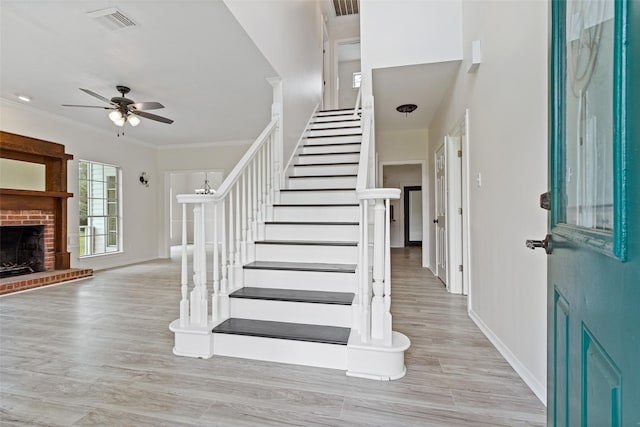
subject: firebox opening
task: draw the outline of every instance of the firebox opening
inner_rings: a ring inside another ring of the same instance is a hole
[[[45,258],[44,225],[23,225],[19,226],[4,226],[0,227],[0,278],[15,276],[45,271]]]

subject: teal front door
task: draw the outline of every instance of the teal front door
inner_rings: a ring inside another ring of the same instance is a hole
[[[548,426],[640,426],[640,0],[576,1],[553,1],[551,23],[552,48],[550,82],[550,205],[548,273]]]

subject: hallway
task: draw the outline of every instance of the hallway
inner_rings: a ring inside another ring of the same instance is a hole
[[[288,425],[359,426],[508,426],[545,424],[544,407],[466,315],[465,298],[447,294],[441,283],[428,270],[420,268],[420,248],[392,249],[394,326],[413,340],[406,358],[407,376],[395,382],[379,382],[347,377],[340,371],[218,357],[206,360],[177,357],[172,354],[173,335],[166,326],[178,315],[180,259],[160,260],[99,272],[91,279],[0,298],[0,422],[5,425],[242,426]]]

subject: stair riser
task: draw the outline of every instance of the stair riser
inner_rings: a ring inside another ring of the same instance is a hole
[[[356,284],[356,277],[355,273],[344,273],[288,270],[276,270],[244,269],[244,280],[245,286],[264,288],[292,289],[301,290],[335,292],[355,292]]]
[[[321,206],[317,207],[277,206],[274,209],[274,221],[327,221],[354,222],[359,221],[359,206]]]
[[[326,120],[322,122],[316,122],[310,125],[311,130],[319,129],[332,128],[350,128],[356,126],[361,126],[361,120],[350,120],[348,119],[343,121],[339,121],[336,119],[332,120]]]
[[[256,261],[305,262],[342,263],[353,264],[357,263],[358,255],[356,246],[336,246],[302,245],[270,244],[260,244],[256,242]]]
[[[357,225],[313,225],[267,224],[265,229],[266,235],[266,239],[271,240],[314,241],[357,241],[358,237],[359,229]]]
[[[306,342],[227,334],[213,334],[213,340],[214,354],[218,355],[266,361],[347,370],[347,346],[319,343]]]
[[[360,157],[359,148],[360,150],[360,145],[352,145],[348,144],[342,146],[338,145],[334,146],[308,146],[302,149],[304,155],[296,157],[296,163],[301,164],[334,163],[337,162],[358,162]]]
[[[354,116],[354,112],[351,108],[346,110],[334,111],[320,111],[315,114],[314,118],[314,122],[320,119],[328,117],[332,117],[353,118]]]
[[[358,203],[355,191],[320,191],[288,191],[280,193],[280,201],[284,204],[316,204],[331,203],[354,204]]]
[[[347,174],[357,174],[358,168],[358,164],[354,165],[336,165],[304,166],[294,166],[293,176],[320,175]]]
[[[231,317],[236,318],[297,323],[342,327],[351,327],[351,313],[352,309],[350,305],[340,305],[283,301],[264,300],[241,298],[230,298]]]
[[[321,129],[313,130],[315,129],[307,130],[306,135],[307,137],[312,136],[312,137],[319,136],[342,135],[361,135],[362,131],[361,127],[350,127],[348,128],[335,128],[337,129],[329,128]]]
[[[305,146],[311,145],[322,144],[331,144],[354,143],[360,143],[362,140],[362,135],[351,135],[349,136],[322,137],[313,138],[309,138],[305,139]]]
[[[317,189],[328,188],[356,188],[356,177],[343,177],[340,176],[336,177],[314,177],[306,178],[288,179],[288,189],[312,189],[319,188]]]

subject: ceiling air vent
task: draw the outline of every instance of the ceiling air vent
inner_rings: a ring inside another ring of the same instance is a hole
[[[87,15],[103,26],[107,29],[113,31],[137,26],[134,21],[116,8],[108,8],[92,12],[88,12]]]
[[[359,0],[333,0],[334,9],[335,9],[336,16],[344,16],[351,15],[359,13]]]

